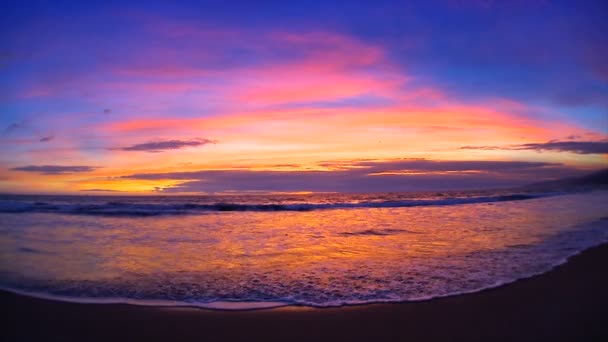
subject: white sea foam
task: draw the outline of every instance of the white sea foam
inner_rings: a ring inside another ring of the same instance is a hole
[[[203,216],[159,217],[154,219],[77,216],[51,213],[0,213],[0,242],[3,248],[3,261],[0,265],[0,285],[6,290],[52,299],[91,303],[121,303],[158,306],[186,306],[223,310],[261,309],[287,305],[323,307],[388,302],[415,301],[480,291],[548,271],[574,254],[608,240],[608,221],[605,217],[606,192],[598,192],[494,203],[472,203],[459,206],[438,206],[395,208],[364,208],[315,212],[233,212]]]
[[[277,198],[249,197],[243,198],[219,197],[213,201],[208,198],[202,201],[198,198],[164,198],[153,200],[144,197],[114,198],[110,201],[103,198],[97,200],[75,196],[54,198],[50,197],[41,197],[13,196],[0,197],[0,213],[50,213],[83,215],[140,217],[166,215],[189,215],[210,212],[253,211],[271,212],[282,211],[303,211],[356,208],[392,208],[483,203],[525,200],[558,195],[561,193],[523,193],[504,190],[491,193],[464,192],[440,194],[427,193],[422,196],[412,198],[412,194],[404,193],[392,193],[383,197],[360,195],[354,198],[348,196],[318,197],[308,197],[297,200],[285,201],[282,197]]]

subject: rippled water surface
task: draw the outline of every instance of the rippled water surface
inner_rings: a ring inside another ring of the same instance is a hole
[[[266,302],[320,306],[389,301],[417,300],[439,296],[475,291],[548,270],[576,252],[605,241],[608,237],[608,192],[526,195],[475,193],[420,195],[346,195],[273,198],[255,197],[228,201],[224,198],[134,199],[116,200],[63,197],[59,198],[5,197],[0,200],[0,286],[7,289],[88,301],[108,300],[147,303],[158,300],[212,307],[224,301]],[[277,205],[309,205],[296,210],[286,209]],[[217,204],[228,205],[226,210],[215,210]],[[149,212],[169,210],[158,215]]]

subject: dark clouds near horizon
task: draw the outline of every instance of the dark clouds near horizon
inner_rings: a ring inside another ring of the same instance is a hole
[[[9,169],[12,171],[18,171],[39,173],[49,175],[62,174],[79,173],[90,172],[95,170],[99,168],[94,166],[72,166],[50,165],[30,165],[28,166],[17,167]]]
[[[523,185],[540,181],[582,175],[584,171],[554,163],[505,161],[434,161],[422,159],[406,159],[386,161],[361,161],[336,163],[326,162],[325,166],[334,166],[334,171],[288,171],[212,170],[185,172],[132,174],[120,178],[125,179],[150,180],[182,180],[182,183],[174,187],[164,188],[162,192],[204,192],[209,193],[231,191],[274,191],[287,192],[294,191],[337,192],[378,192],[469,189],[496,187],[507,187]]]
[[[545,143],[530,143],[519,145],[519,149],[525,149],[541,151],[548,150],[564,152],[571,152],[581,154],[608,154],[608,140],[604,141],[552,141]]]
[[[166,140],[156,141],[132,145],[127,147],[120,148],[120,150],[127,151],[134,151],[157,152],[162,152],[167,150],[171,150],[180,149],[186,147],[195,147],[200,146],[211,143],[215,144],[218,141],[204,138],[196,138],[189,140]]]
[[[596,141],[561,141],[554,140],[544,143],[529,143],[502,147],[500,146],[463,146],[459,149],[484,150],[533,150],[541,152],[544,151],[570,152],[580,154],[608,154],[608,140]]]

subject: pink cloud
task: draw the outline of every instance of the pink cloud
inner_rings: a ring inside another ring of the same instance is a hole
[[[82,97],[100,96],[100,92],[109,96],[113,94],[128,101],[141,102],[145,96],[152,100],[165,97],[169,94],[183,94],[187,96],[189,92],[204,92],[214,99],[264,105],[293,102],[327,100],[337,99],[375,92],[386,96],[394,93],[393,89],[405,82],[405,77],[398,75],[386,59],[382,49],[348,36],[325,32],[305,33],[271,32],[261,36],[253,36],[246,32],[236,31],[217,32],[195,25],[168,23],[158,23],[152,30],[168,37],[186,36],[190,39],[205,37],[197,43],[190,41],[178,50],[172,50],[165,46],[149,44],[135,49],[118,65],[101,66],[95,73],[107,76],[96,80],[89,77],[66,77],[62,83],[50,82],[43,86],[36,86],[24,91],[23,96],[47,97],[77,93]],[[237,46],[272,62],[252,64],[245,57],[241,63],[222,65],[227,51]],[[186,106],[190,99],[184,98]]]

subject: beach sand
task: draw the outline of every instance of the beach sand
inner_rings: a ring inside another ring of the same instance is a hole
[[[68,303],[27,297],[0,291],[4,341],[171,341],[192,340],[205,341],[228,340],[267,341],[319,341],[328,340],[369,341],[392,340],[425,341],[608,341],[608,244],[588,250],[572,258],[565,264],[545,274],[477,293],[435,299],[423,302],[367,305],[325,309],[291,307],[253,311],[217,311],[188,308],[161,308],[116,304],[86,304]]]

